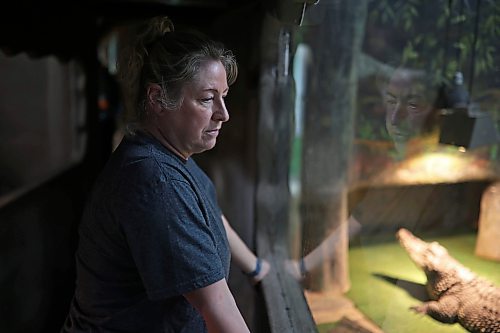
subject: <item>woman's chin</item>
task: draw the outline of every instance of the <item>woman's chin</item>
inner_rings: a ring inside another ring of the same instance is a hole
[[[393,141],[401,144],[407,142],[409,140],[409,136],[405,134],[393,134],[392,137]]]
[[[215,138],[212,140],[205,141],[201,146],[200,144],[198,151],[195,153],[200,153],[205,151],[210,150],[214,148],[216,144],[216,140]]]

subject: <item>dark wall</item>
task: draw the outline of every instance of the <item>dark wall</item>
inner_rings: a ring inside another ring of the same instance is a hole
[[[106,130],[98,118],[97,107],[97,62],[95,58],[98,32],[96,21],[86,8],[55,7],[55,2],[40,2],[20,1],[0,10],[0,50],[7,56],[23,54],[34,60],[53,55],[63,62],[70,59],[78,61],[84,69],[86,78],[85,96],[87,108],[85,126],[75,130],[85,132],[88,138],[86,151],[82,159],[77,164],[47,178],[31,182],[11,193],[6,193],[0,207],[0,300],[0,332],[34,332],[58,332],[63,324],[75,286],[74,255],[78,240],[77,229],[88,191],[109,153]],[[19,91],[19,99],[30,99],[30,92],[28,88]],[[37,110],[31,110],[21,120],[27,122],[34,121],[30,115]],[[40,156],[40,163],[50,163],[49,156]],[[71,128],[67,131],[71,133],[76,129]],[[21,156],[27,151],[18,151]],[[25,79],[29,81],[29,73]]]
[[[81,178],[78,170],[74,169],[43,185],[0,209],[0,300],[0,332],[58,332],[68,310],[69,301],[74,287],[74,259],[73,255],[76,245],[76,228],[82,208],[83,196],[79,182]]]
[[[480,209],[480,202],[482,194],[490,182],[486,181],[473,181],[451,184],[436,184],[405,186],[391,186],[364,188],[350,192],[350,203],[351,212],[362,225],[362,234],[368,235],[393,233],[402,227],[418,232],[451,234],[456,232],[477,231]]]

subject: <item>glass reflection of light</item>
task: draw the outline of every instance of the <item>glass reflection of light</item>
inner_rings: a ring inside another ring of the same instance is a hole
[[[398,175],[396,176],[402,179],[401,180],[410,182],[413,180],[423,181],[429,183],[439,181],[455,181],[459,176],[464,166],[464,159],[461,159],[456,156],[449,155],[442,153],[429,153],[409,160],[407,165],[397,171]]]
[[[402,184],[421,184],[444,183],[452,183],[462,181],[485,178],[491,176],[491,170],[479,159],[456,152],[454,153],[446,152],[430,152],[421,154],[408,159],[398,164],[391,175],[386,173],[387,178],[387,181]]]

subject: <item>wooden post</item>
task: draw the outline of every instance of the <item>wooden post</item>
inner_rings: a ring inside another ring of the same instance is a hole
[[[500,238],[500,182],[496,182],[489,186],[484,192],[482,196],[481,203],[479,223],[479,230],[477,238],[475,253],[478,256],[492,260],[500,261],[500,245],[498,241]]]
[[[310,275],[306,288],[317,291],[330,290],[347,291],[350,287],[347,256],[348,246],[347,217],[347,184],[348,170],[354,135],[354,123],[356,107],[356,91],[357,85],[356,60],[360,53],[364,30],[364,21],[358,18],[366,16],[367,6],[366,1],[326,1],[321,9],[321,22],[305,40],[312,46],[314,67],[308,87],[306,102],[303,149],[302,190],[303,256],[318,248],[323,254],[323,259],[319,267],[310,267]]]

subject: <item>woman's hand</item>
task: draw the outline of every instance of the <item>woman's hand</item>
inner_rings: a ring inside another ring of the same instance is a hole
[[[304,260],[306,260],[303,258],[299,260],[297,260],[289,259],[285,260],[284,266],[286,271],[296,280],[300,282],[306,278],[307,272],[306,265]]]
[[[267,260],[257,257],[246,245],[232,228],[223,214],[221,217],[222,218],[227,235],[231,251],[232,258],[236,264],[249,278],[252,284],[254,285],[258,283],[269,273],[271,266]]]
[[[259,271],[258,274],[257,274],[253,276],[249,276],[249,278],[252,284],[255,285],[257,284],[264,279],[264,278],[269,272],[271,268],[271,267],[270,263],[267,260],[259,258],[257,259],[261,261],[261,266]]]

